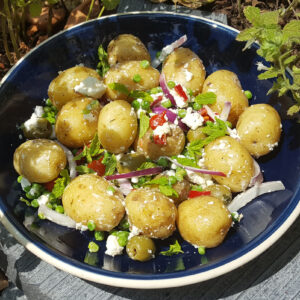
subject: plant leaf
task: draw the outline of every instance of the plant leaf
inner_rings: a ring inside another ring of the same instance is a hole
[[[201,105],[214,104],[216,102],[216,98],[217,98],[216,94],[212,92],[205,92],[207,93],[200,94],[195,97],[194,101],[199,104]]]
[[[262,80],[266,79],[273,78],[277,77],[279,73],[279,70],[277,70],[271,67],[270,69],[265,72],[258,75],[258,79]]]
[[[255,26],[261,26],[263,23],[261,19],[260,9],[256,7],[251,6],[247,6],[244,10],[244,14],[248,21],[254,25]]]
[[[292,106],[288,109],[287,114],[287,115],[291,116],[299,112],[300,110],[300,105],[296,105],[296,104]]]
[[[182,250],[180,245],[176,239],[176,242],[174,244],[170,245],[168,250],[167,251],[163,251],[159,253],[162,255],[169,256],[175,255],[181,253],[185,253]]]
[[[31,17],[38,17],[41,13],[43,5],[43,4],[41,0],[34,0],[29,6],[29,12]]]
[[[140,121],[139,132],[139,136],[140,138],[144,136],[144,134],[148,131],[150,120],[150,119],[146,114],[146,113],[142,111],[140,114]]]
[[[101,1],[103,4],[106,10],[112,10],[114,9],[119,5],[120,1],[121,0],[101,0]]]
[[[294,41],[300,40],[300,20],[291,20],[290,22],[285,25],[282,31],[283,31],[283,41],[284,43],[290,40],[296,40]]]

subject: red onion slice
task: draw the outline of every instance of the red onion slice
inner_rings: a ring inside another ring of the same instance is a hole
[[[104,178],[107,180],[111,180],[128,178],[137,177],[148,175],[153,175],[161,173],[163,170],[163,168],[161,167],[153,167],[155,168],[150,168],[142,170],[129,172],[129,173],[118,174],[106,176]]]
[[[238,194],[227,207],[231,212],[235,212],[246,205],[251,201],[257,197],[263,194],[281,190],[282,190],[286,189],[281,181],[269,181],[271,182],[266,182],[261,184],[257,184],[251,188],[242,193]]]
[[[167,85],[165,76],[162,72],[160,75],[159,82],[161,87],[164,94],[171,102],[173,106],[176,106],[176,102],[173,96],[170,92]]]
[[[177,162],[177,160],[171,158],[166,156],[162,156],[162,157],[167,159],[176,165],[187,170],[194,171],[192,172],[199,173],[213,175],[219,176],[226,177],[226,173],[225,175],[223,172],[215,171],[204,169],[197,168],[183,165]]]
[[[68,162],[70,174],[69,174],[71,179],[75,178],[77,174],[76,170],[76,166],[77,166],[76,162],[72,153],[69,149],[59,142],[57,140],[56,143],[60,145],[60,146],[64,151],[66,155]]]
[[[260,168],[259,164],[253,159],[254,169],[254,174],[250,181],[249,186],[250,187],[254,186],[256,184],[261,184],[263,181],[263,176],[261,171]]]
[[[228,117],[230,113],[231,107],[231,102],[226,101],[224,104],[223,110],[222,111],[220,115],[220,119],[223,121],[227,121]]]
[[[212,112],[214,111],[207,105],[202,106],[207,110],[207,114],[215,121],[216,116],[217,117],[215,113],[216,112]]]
[[[76,222],[68,216],[57,212],[51,209],[44,204],[40,204],[38,211],[38,214],[40,214],[44,215],[45,218],[59,225],[68,227],[69,228],[76,228]]]
[[[155,68],[157,68],[165,59],[165,58],[177,48],[187,41],[187,36],[185,35],[183,36],[182,36],[177,40],[169,45],[165,46],[161,51],[161,53],[159,57],[154,59],[152,62],[152,66]]]
[[[131,184],[129,180],[127,179],[119,179],[117,180],[120,186],[119,187],[120,190],[126,197],[132,190],[133,189]]]
[[[161,106],[157,106],[152,109],[153,112],[158,113],[166,112],[166,116],[167,116],[169,121],[175,124],[176,119],[177,119],[178,125],[182,130],[186,132],[189,128],[179,119],[178,118],[177,114]]]

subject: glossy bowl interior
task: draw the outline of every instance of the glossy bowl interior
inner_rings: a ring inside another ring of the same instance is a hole
[[[230,271],[247,262],[264,251],[279,238],[297,217],[299,213],[300,143],[299,124],[282,116],[283,133],[279,147],[271,154],[258,160],[264,172],[265,181],[281,179],[287,190],[261,196],[241,210],[244,216],[239,226],[231,230],[223,244],[216,248],[207,250],[206,256],[200,256],[195,248],[185,242],[177,235],[164,241],[157,242],[158,251],[166,250],[168,245],[177,238],[181,242],[184,253],[169,257],[159,255],[153,260],[143,263],[132,261],[126,255],[113,257],[105,255],[105,243],[101,243],[100,252],[92,257],[87,257],[87,246],[93,234],[68,229],[47,221],[38,222],[36,226],[28,230],[23,225],[24,215],[32,213],[24,204],[19,201],[20,190],[16,181],[17,175],[13,169],[12,158],[15,148],[24,141],[17,126],[29,118],[35,106],[42,104],[47,97],[47,89],[50,82],[60,71],[81,63],[89,67],[95,68],[97,64],[97,49],[100,43],[107,47],[108,42],[118,34],[129,33],[136,35],[144,42],[150,51],[152,58],[165,45],[186,34],[189,39],[184,46],[190,48],[200,56],[206,68],[207,74],[219,69],[227,69],[237,73],[244,90],[251,90],[254,96],[251,103],[271,102],[280,112],[282,108],[275,98],[270,99],[265,94],[272,85],[271,81],[257,81],[258,72],[255,64],[260,61],[255,48],[242,52],[243,44],[235,41],[236,31],[230,27],[205,19],[184,15],[168,13],[132,13],[106,17],[83,24],[55,36],[39,46],[17,64],[2,81],[0,88],[0,155],[1,159],[0,174],[0,219],[19,241],[39,257],[61,269],[86,279],[105,284],[125,287],[148,288],[158,288],[185,285],[209,279]]]

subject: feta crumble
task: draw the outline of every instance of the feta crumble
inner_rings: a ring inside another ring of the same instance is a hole
[[[99,80],[96,78],[89,76],[78,85],[77,84],[74,88],[74,91],[81,94],[85,96],[92,97],[97,99],[102,97],[106,90],[106,86]]]
[[[192,108],[190,106],[187,110],[186,116],[180,120],[193,130],[197,129],[198,127],[202,126],[204,120],[202,116],[197,112],[193,112]]]
[[[166,134],[170,133],[171,129],[170,124],[169,126],[168,122],[165,122],[163,125],[159,126],[158,126],[153,130],[153,134],[156,136],[159,136],[160,139],[164,134]]]
[[[114,257],[114,256],[122,254],[124,247],[120,246],[118,242],[117,237],[113,235],[109,235],[106,242],[106,248],[105,254],[109,255]]]

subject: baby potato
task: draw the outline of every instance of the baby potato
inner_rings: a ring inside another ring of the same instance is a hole
[[[196,246],[200,246],[208,248],[212,248],[221,244],[225,237],[231,226],[232,220],[231,214],[221,200],[210,196],[202,196],[198,197],[192,198],[181,203],[178,208],[177,225],[179,231],[183,239]]]
[[[149,128],[147,132],[145,133],[143,137],[139,138],[136,143],[136,147],[137,151],[144,154],[148,158],[152,160],[157,160],[161,156],[174,156],[179,155],[182,151],[185,145],[185,136],[183,132],[180,127],[170,124],[171,132],[167,134],[166,141],[166,145],[162,145],[156,144],[153,140],[153,131]]]
[[[36,139],[32,140],[29,140],[19,146],[16,150],[14,154],[13,162],[15,169],[18,173],[26,178],[31,182],[41,183],[45,183],[53,180],[57,178],[60,172],[65,168],[67,160],[65,153],[61,146],[55,142],[51,140],[43,139]]]
[[[146,60],[150,62],[151,60],[150,54],[145,46],[138,37],[130,34],[121,34],[114,39],[110,41],[107,49],[109,66],[111,66],[121,62],[138,60],[139,61]]]
[[[180,47],[173,51],[166,59],[163,64],[162,73],[164,73],[167,81],[173,81],[182,85],[187,88],[192,90],[195,95],[199,94],[202,90],[202,89],[206,74],[204,66],[201,59],[192,51],[189,49]]]
[[[138,127],[136,114],[134,110],[129,103],[123,100],[117,100],[108,104],[104,106],[100,113],[98,123],[98,133],[99,139],[103,147],[110,152],[115,153],[125,153],[134,141],[136,137]]]
[[[170,199],[161,193],[157,191],[145,188],[141,188],[132,191],[125,199],[126,209],[130,225],[138,228],[142,235],[152,238],[164,239],[170,236],[176,228],[175,226],[175,222],[177,211],[176,207],[171,199]]]
[[[78,98],[80,95],[74,91],[74,88],[87,78],[90,77],[96,78],[98,80],[102,80],[98,73],[94,70],[83,66],[76,66],[66,70],[62,72],[54,79],[51,82],[48,89],[48,94],[49,98],[53,104],[55,106],[59,109],[68,102],[73,100],[74,98]]]
[[[239,80],[236,74],[230,71],[226,70],[218,70],[207,77],[204,83],[203,88],[203,93],[208,92],[213,92],[217,95],[217,99],[215,104],[210,105],[212,110],[220,114],[224,107],[224,102],[231,102],[231,108],[228,120],[235,126],[237,122],[239,117],[242,113],[248,106],[248,100],[243,91]]]
[[[203,130],[202,132],[203,127],[198,127],[198,128],[194,130],[190,129],[189,130],[187,133],[187,138],[189,142],[192,142],[198,140],[203,139],[207,137],[203,132]]]
[[[97,130],[98,118],[101,107],[98,101],[91,98],[79,98],[67,103],[62,107],[57,116],[55,127],[55,131],[57,138],[60,142],[68,147],[72,148],[76,148],[81,147],[90,142],[93,138]]]
[[[118,83],[124,85],[130,91],[136,90],[145,91],[149,90],[159,85],[159,78],[160,74],[159,71],[150,66],[143,68],[141,61],[129,61],[120,63],[111,67],[106,74],[104,81],[107,86],[106,95],[107,98],[113,100],[126,100],[130,102],[132,100],[124,93],[111,89],[108,85],[112,83]],[[140,81],[136,82],[133,79],[135,75],[140,75],[141,79]]]
[[[62,198],[63,206],[66,214],[78,223],[86,226],[89,221],[93,221],[96,227],[95,229],[101,231],[110,231],[119,224],[125,213],[125,209],[122,203],[124,199],[120,191],[109,182],[103,178],[93,174],[85,174],[77,177],[68,185],[64,191]],[[112,192],[113,188],[116,191]]]
[[[225,136],[217,139],[207,145],[204,150],[204,164],[208,170],[219,171],[224,173],[228,176],[225,177],[213,175],[212,177],[220,184],[225,185],[230,188],[232,192],[239,192],[243,191],[247,188],[254,173],[254,166],[252,158],[246,149],[236,140],[229,136]]]
[[[236,129],[239,136],[241,144],[248,150],[251,155],[258,157],[267,154],[272,151],[275,146],[277,146],[280,139],[281,131],[281,120],[279,115],[277,111],[271,106],[267,104],[257,104],[249,107],[242,113],[238,121]]]

